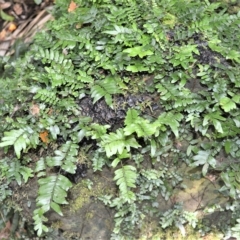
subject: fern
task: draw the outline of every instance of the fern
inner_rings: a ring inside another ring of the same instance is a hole
[[[55,50],[55,51],[51,49],[50,50],[48,49],[38,48],[37,51],[37,55],[36,53],[35,59],[41,59],[43,63],[53,63],[53,62],[61,64],[64,66],[70,66],[71,64],[71,60],[67,59],[65,59],[65,56],[61,53]]]
[[[46,103],[49,103],[53,105],[56,105],[59,100],[59,98],[58,98],[55,90],[51,89],[51,92],[50,89],[38,89],[37,93],[34,97],[34,99],[37,99],[42,101]]]
[[[105,134],[107,135],[102,136],[101,146],[105,149],[107,157],[110,157],[114,155],[115,154],[122,154],[125,148],[126,149],[127,149],[129,152],[131,147],[136,148],[140,147],[136,140],[133,136],[126,137],[122,129],[118,129],[115,133]]]
[[[75,174],[77,158],[78,154],[78,145],[71,142],[72,141],[67,141],[66,143],[62,145],[60,149],[55,151],[55,156],[53,157],[48,157],[46,160],[47,165],[50,167],[57,166],[61,166],[61,168],[65,171],[73,174],[74,172]]]
[[[10,132],[6,132],[4,133],[4,137],[2,138],[2,142],[0,143],[0,147],[10,146],[13,145],[17,158],[19,158],[21,157],[21,153],[22,149],[24,152],[28,147],[32,147],[35,148],[38,144],[39,143],[38,134],[29,127],[28,127],[17,130],[11,130]]]
[[[117,185],[119,186],[120,192],[125,201],[130,203],[136,199],[135,194],[129,189],[131,188],[135,188],[136,186],[135,184],[137,176],[135,167],[134,167],[130,165],[127,165],[115,171],[115,175],[114,180],[115,180]]]
[[[164,113],[160,115],[157,121],[161,124],[163,124],[169,126],[177,138],[178,138],[179,135],[178,128],[180,124],[178,123],[182,120],[183,116],[183,115],[179,113],[175,113],[175,114],[171,112],[167,113]]]
[[[4,170],[7,171],[3,174],[2,172],[2,175],[8,179],[8,181],[16,180],[19,186],[20,185],[22,184],[22,177],[24,181],[26,184],[29,179],[29,178],[33,177],[33,172],[31,168],[23,166],[18,159],[14,158],[10,160],[8,165],[6,166],[8,167]],[[8,159],[6,158],[4,160],[6,163]],[[1,170],[3,170],[2,168]]]
[[[98,150],[97,152],[96,150],[92,158],[92,164],[94,173],[96,171],[102,171],[103,166],[107,163],[106,155],[103,153],[101,153],[101,150]]]
[[[104,97],[107,104],[112,108],[113,108],[112,97],[111,95],[119,93],[121,93],[121,91],[117,85],[115,79],[114,81],[114,76],[108,76],[104,81],[100,81],[96,82],[94,86],[91,89],[91,96],[93,99],[93,103],[97,102],[99,100],[103,97]]]
[[[138,137],[148,137],[154,134],[156,131],[159,125],[159,124],[154,123],[150,123],[149,121],[138,116],[138,114],[136,110],[132,109],[133,110],[128,110],[125,122],[126,127],[124,129],[124,134],[127,136],[131,135],[132,133],[136,132]]]
[[[59,149],[55,151],[55,156],[51,157],[42,158],[38,161],[36,166],[35,171],[40,179],[38,181],[40,187],[39,188],[37,200],[37,205],[39,208],[34,211],[35,228],[38,232],[39,237],[42,233],[42,231],[48,231],[47,227],[43,223],[47,221],[43,214],[52,209],[58,213],[58,214],[63,215],[59,204],[67,204],[66,198],[67,196],[67,192],[72,185],[70,181],[64,176],[60,174],[46,176],[46,167],[60,167],[65,171],[69,173],[75,173],[78,154],[78,145],[70,141],[65,142]]]
[[[37,230],[37,233],[39,237],[43,231],[47,233],[48,229],[44,224],[47,220],[44,216],[44,212],[45,213],[51,209],[52,209],[60,215],[62,216],[63,214],[60,208],[60,204],[67,204],[66,198],[67,196],[67,192],[72,185],[71,183],[65,176],[61,175],[53,175],[51,176],[47,176],[49,177],[39,179],[38,182],[40,187],[38,191],[38,196],[36,200],[37,204],[39,208],[34,211],[34,215],[33,217],[35,226],[34,229]]]

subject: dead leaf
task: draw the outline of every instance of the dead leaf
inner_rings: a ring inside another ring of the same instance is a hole
[[[48,115],[52,115],[53,111],[53,109],[51,107],[47,112]]]
[[[9,32],[13,32],[17,27],[15,23],[11,22],[9,25],[8,30]]]
[[[77,5],[74,1],[70,1],[72,2],[70,3],[68,8],[68,12],[72,12],[75,11],[76,7],[77,9]]]
[[[33,104],[30,108],[29,110],[32,115],[35,116],[39,116],[40,112],[40,109],[38,105],[37,104]]]
[[[6,36],[6,30],[4,28],[0,33],[0,40],[4,40]]]
[[[19,3],[15,3],[17,4],[14,4],[13,8],[14,12],[18,15],[21,15],[23,13],[23,9],[21,5]]]
[[[11,224],[9,220],[6,224],[6,225],[0,232],[0,239],[9,239],[11,227]]]
[[[39,136],[42,141],[43,142],[47,144],[48,142],[49,144],[48,131],[46,130],[42,132],[40,132]]]
[[[9,8],[11,5],[11,3],[9,2],[4,2],[2,3],[1,1],[0,5],[0,9],[4,10],[5,9]]]

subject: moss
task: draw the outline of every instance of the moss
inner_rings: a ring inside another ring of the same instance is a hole
[[[197,240],[195,239],[202,240],[206,239],[211,240],[218,240],[223,238],[223,235],[220,233],[214,232],[204,235],[206,236],[201,236],[201,234],[190,226],[184,226],[186,233],[186,234],[184,237],[181,233],[179,229],[174,227],[166,229],[158,229],[157,231],[157,227],[154,227],[154,223],[149,229],[145,228],[148,232],[143,233],[142,237],[138,240],[145,240],[149,239],[154,240],[166,240],[170,239],[179,240]],[[151,229],[154,229],[154,232],[151,232]],[[149,224],[148,222],[148,226],[149,228]],[[150,226],[152,224],[151,222]]]
[[[51,226],[53,229],[58,229],[62,227],[62,222],[60,221],[56,221],[52,223]]]
[[[71,192],[73,199],[70,203],[70,212],[74,212],[82,208],[85,204],[89,203],[91,198],[97,198],[102,195],[109,194],[110,194],[112,190],[107,186],[105,182],[101,182],[100,179],[97,177],[95,177],[92,182],[88,180],[84,180],[75,185]]]

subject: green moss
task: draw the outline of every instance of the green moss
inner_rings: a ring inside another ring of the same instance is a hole
[[[166,240],[170,239],[179,240],[194,240],[198,239],[199,240],[201,239],[216,240],[224,238],[222,233],[213,232],[205,235],[206,236],[201,236],[201,234],[196,230],[189,226],[184,226],[185,232],[186,230],[185,236],[183,236],[178,228],[172,227],[174,228],[162,229],[158,229],[156,225],[153,223],[148,223],[148,224],[144,229],[141,236],[143,236],[138,240],[145,240],[149,239],[154,240]]]
[[[91,198],[97,198],[102,195],[110,193],[112,190],[106,187],[109,187],[103,184],[105,183],[100,181],[99,177],[95,177],[92,182],[88,180],[84,180],[75,185],[71,191],[71,195],[72,195],[74,199],[71,201],[70,202],[70,211],[74,212],[82,208],[85,204],[89,203]]]
[[[58,229],[62,227],[62,222],[60,221],[56,221],[52,223],[51,226],[52,228],[57,229]]]

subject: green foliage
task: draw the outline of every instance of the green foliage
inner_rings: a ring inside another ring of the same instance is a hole
[[[136,140],[133,136],[127,137],[124,134],[123,130],[119,129],[116,133],[112,133],[102,136],[101,146],[105,149],[107,157],[110,157],[115,154],[122,154],[125,148],[126,149],[129,151],[130,151],[131,146],[132,148],[136,148],[140,147]]]
[[[38,183],[39,183],[38,197],[36,198],[38,208],[34,211],[34,216],[33,218],[35,222],[35,230],[37,230],[39,236],[40,235],[41,235],[43,231],[46,232],[48,231],[46,226],[42,223],[48,220],[42,215],[45,213],[50,210],[50,208],[62,216],[63,215],[60,208],[59,204],[67,204],[68,202],[66,201],[67,193],[68,189],[72,186],[71,182],[65,177],[62,175],[55,175],[53,176],[47,176],[49,177],[39,179]]]
[[[119,188],[122,196],[125,201],[129,202],[129,203],[135,200],[136,200],[135,195],[130,189],[130,188],[134,188],[136,187],[135,183],[137,176],[135,167],[134,167],[130,165],[126,165],[121,168],[115,171],[115,175],[114,180],[115,180],[117,185],[119,185]]]
[[[104,81],[98,82],[97,81],[93,87],[92,85],[91,92],[91,96],[93,99],[93,103],[95,103],[100,99],[103,97],[104,97],[107,104],[112,108],[113,108],[112,98],[111,95],[116,94],[121,92],[117,85],[115,80],[114,77],[106,77]]]
[[[234,199],[239,198],[236,196],[238,196],[240,188],[240,178],[239,165],[235,164],[233,164],[232,163],[231,168],[227,169],[228,170],[221,173],[221,177],[225,184],[220,190],[221,191],[228,191],[230,196]]]
[[[78,154],[78,145],[71,142],[72,141],[67,141],[66,143],[62,145],[60,149],[55,151],[55,155],[54,157],[50,157],[46,159],[46,162],[49,167],[57,166],[61,166],[61,168],[65,171],[73,174],[74,172],[75,174],[77,158]]]
[[[209,166],[215,168],[216,164],[216,159],[212,156],[212,152],[210,151],[199,151],[193,158],[194,161],[192,165],[195,166],[203,165],[202,172],[203,176],[206,176]]]
[[[0,143],[0,147],[10,146],[13,145],[17,158],[19,158],[21,157],[21,153],[22,149],[24,152],[27,148],[32,147],[34,147],[35,148],[39,142],[38,137],[38,135],[29,127],[27,127],[22,129],[16,130],[11,130],[10,132],[6,132],[4,133],[4,137],[2,138],[2,142]]]
[[[228,14],[220,2],[198,1],[171,0],[164,1],[118,0],[76,0],[77,7],[73,12],[67,13],[69,2],[61,0],[56,2],[54,13],[56,19],[48,24],[47,30],[37,34],[27,53],[18,59],[2,58],[0,66],[4,72],[0,77],[0,120],[2,132],[0,145],[9,156],[1,160],[1,180],[2,200],[11,194],[8,186],[11,181],[15,180],[20,184],[25,183],[35,174],[39,184],[37,203],[33,216],[35,228],[39,235],[48,231],[46,213],[51,209],[62,215],[61,204],[67,204],[67,192],[72,185],[62,172],[74,174],[82,150],[88,149],[90,158],[88,165],[95,171],[102,171],[105,165],[113,169],[115,182],[118,189],[117,194],[103,196],[99,198],[108,206],[115,209],[113,239],[138,239],[135,229],[141,225],[148,216],[155,216],[160,219],[159,226],[163,229],[174,225],[183,233],[185,223],[195,228],[198,222],[194,214],[186,213],[179,204],[164,213],[159,212],[157,197],[161,194],[167,201],[182,179],[178,171],[182,161],[194,168],[200,166],[204,177],[211,170],[215,170],[222,180],[221,192],[228,197],[238,200],[239,190],[239,172],[238,161],[240,154],[240,115],[237,110],[240,102],[239,91],[239,71],[240,14]],[[121,111],[123,115],[116,125],[107,120],[107,124],[94,120],[90,112],[105,102],[116,115]],[[27,159],[32,148],[42,157],[35,162]],[[92,102],[88,112],[79,102],[85,98]],[[233,215],[234,225],[232,231],[238,234],[238,218]],[[47,133],[47,140],[42,142],[39,133]],[[10,146],[13,146],[17,158],[11,156]],[[33,105],[37,109],[35,114],[30,112]],[[146,108],[145,97],[150,99]],[[218,160],[224,155],[224,163]]]
[[[185,235],[185,232],[183,232],[184,227],[182,226],[187,222],[189,222],[191,226],[195,228],[198,221],[198,220],[195,213],[193,213],[189,214],[189,213],[182,210],[182,206],[180,205],[175,205],[174,208],[169,210],[165,212],[161,218],[160,224],[163,229],[168,228],[166,227],[174,225],[179,228],[183,235]]]

